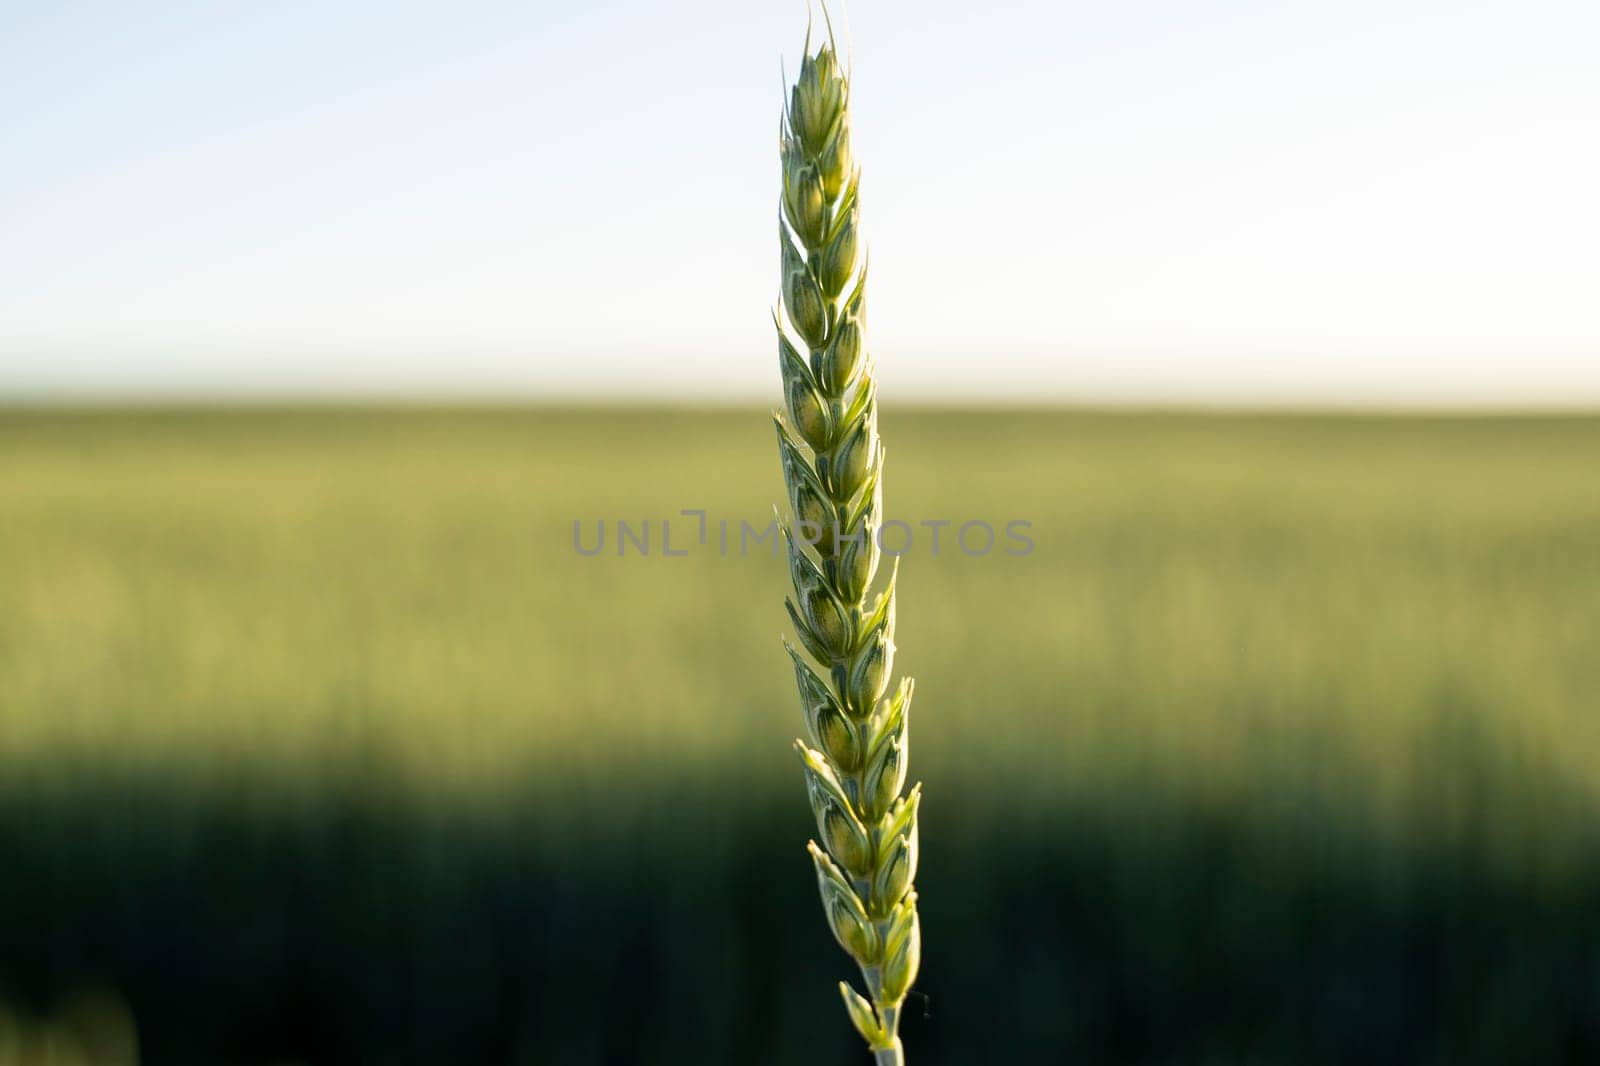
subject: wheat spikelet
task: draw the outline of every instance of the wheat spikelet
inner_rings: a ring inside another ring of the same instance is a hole
[[[858,229],[859,172],[849,153],[849,74],[841,66],[831,38],[813,54],[808,32],[804,60],[784,113],[782,130],[781,275],[778,345],[787,416],[775,416],[781,461],[794,520],[783,526],[795,596],[785,604],[805,653],[790,646],[810,740],[797,742],[821,841],[809,844],[827,919],[836,939],[861,967],[867,996],[840,982],[848,1014],[883,1066],[905,1061],[897,1030],[902,1002],[920,964],[920,929],[912,883],[917,867],[919,786],[904,795],[911,679],[890,686],[894,648],[894,575],[879,595],[870,594],[880,555],[882,446],[877,433],[874,368],[862,344],[866,270]]]

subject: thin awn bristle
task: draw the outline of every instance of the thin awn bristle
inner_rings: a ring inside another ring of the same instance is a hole
[[[846,1011],[882,1066],[905,1062],[898,1027],[903,1002],[920,963],[920,929],[913,883],[917,865],[919,785],[906,792],[908,719],[913,684],[908,677],[892,686],[895,573],[873,593],[880,554],[882,444],[878,436],[874,366],[862,343],[867,260],[859,234],[859,173],[849,153],[849,73],[841,68],[827,7],[828,43],[810,53],[810,25],[802,68],[784,103],[780,151],[783,174],[779,231],[782,281],[775,317],[785,404],[775,423],[793,520],[782,522],[795,596],[785,603],[801,649],[790,647],[808,738],[796,741],[821,842],[809,845],[829,926],[840,944],[859,964],[867,995],[841,982]]]

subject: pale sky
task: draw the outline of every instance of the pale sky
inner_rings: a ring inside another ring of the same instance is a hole
[[[0,0],[0,397],[397,395],[721,399],[778,397],[769,309],[775,294],[780,58],[794,70],[806,19],[803,0],[615,0],[455,3]],[[868,343],[878,354],[884,396],[1205,403],[1600,404],[1600,5],[1591,0],[1061,2],[1057,0],[856,0],[849,11],[855,72],[855,137],[872,265]]]

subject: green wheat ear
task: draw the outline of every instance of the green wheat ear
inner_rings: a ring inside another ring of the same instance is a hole
[[[878,436],[873,362],[863,349],[865,265],[859,234],[858,175],[849,147],[849,78],[831,41],[812,54],[808,35],[805,54],[782,124],[781,272],[778,345],[787,416],[775,416],[781,464],[795,521],[782,523],[795,595],[786,605],[804,653],[790,646],[810,743],[797,741],[821,843],[809,844],[828,922],[838,942],[860,966],[868,996],[840,982],[848,1015],[883,1066],[905,1062],[898,1029],[901,1006],[920,963],[920,929],[912,883],[917,868],[919,787],[903,795],[907,771],[907,720],[913,687],[909,677],[892,687],[895,576],[876,597],[870,592],[878,565],[883,447]]]

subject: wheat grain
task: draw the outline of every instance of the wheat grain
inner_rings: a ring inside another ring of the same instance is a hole
[[[803,62],[785,109],[782,123],[781,282],[777,328],[786,415],[775,415],[782,467],[794,520],[783,524],[795,596],[785,603],[805,654],[790,646],[810,743],[796,740],[822,844],[809,843],[828,922],[837,940],[860,966],[868,995],[839,984],[848,1014],[882,1066],[905,1062],[898,1029],[901,1007],[920,962],[920,928],[912,882],[917,868],[919,785],[903,795],[907,769],[907,720],[913,685],[908,677],[892,688],[895,574],[876,597],[870,594],[878,564],[884,450],[877,433],[874,364],[863,345],[866,266],[859,236],[859,172],[849,152],[849,74],[840,64],[830,29],[829,41],[812,54],[809,31]]]

